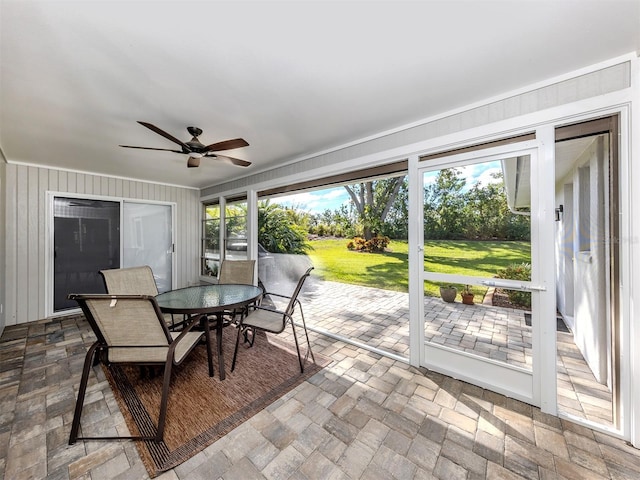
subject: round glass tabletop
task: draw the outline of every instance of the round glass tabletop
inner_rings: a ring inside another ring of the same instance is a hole
[[[262,289],[253,285],[217,284],[196,286],[169,291],[156,296],[156,301],[163,312],[192,314],[199,313],[212,313],[246,305],[258,299],[263,293]]]

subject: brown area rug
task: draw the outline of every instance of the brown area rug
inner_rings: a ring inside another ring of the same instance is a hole
[[[165,431],[164,442],[136,441],[139,453],[151,477],[175,467],[193,456],[263,409],[329,364],[331,359],[315,353],[316,364],[306,361],[305,372],[301,374],[294,346],[284,343],[278,337],[259,334],[252,349],[241,345],[235,372],[230,371],[236,332],[234,327],[226,327],[223,336],[223,349],[225,353],[226,379],[220,382],[216,354],[214,364],[216,369],[214,378],[208,376],[205,345],[198,346],[181,366],[173,369]],[[162,381],[161,371],[153,378],[142,378],[138,368],[113,366],[104,369],[131,435],[154,434],[159,409]]]

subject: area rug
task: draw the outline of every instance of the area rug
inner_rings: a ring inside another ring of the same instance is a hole
[[[151,478],[177,466],[205,448],[306,380],[330,363],[330,359],[315,352],[316,364],[308,360],[301,375],[295,348],[272,335],[259,334],[252,349],[241,345],[235,372],[230,371],[236,332],[234,327],[226,327],[223,336],[223,349],[225,353],[226,379],[220,382],[216,355],[214,355],[215,377],[208,377],[205,345],[198,346],[184,363],[173,370],[164,438],[164,442],[136,441],[137,448]],[[151,378],[141,374],[140,368],[112,366],[105,370],[118,404],[132,435],[144,435],[155,434],[161,394],[162,376],[161,372]]]

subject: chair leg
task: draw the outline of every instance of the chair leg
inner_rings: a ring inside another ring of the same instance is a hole
[[[159,442],[162,441],[166,420],[166,416],[168,405],[168,398],[172,369],[173,361],[169,358],[165,364],[163,384],[160,408],[158,419],[157,431],[155,441]]]
[[[251,327],[248,327],[243,329],[244,344],[245,343],[249,343],[249,348],[253,347],[255,339],[255,328]],[[251,336],[249,339],[249,330],[251,332]]]
[[[223,346],[222,339],[223,341],[223,323],[224,319],[222,314],[216,314],[216,335],[217,347],[218,361],[220,381],[225,379],[224,359]]]
[[[88,380],[89,373],[92,366],[92,362],[99,344],[98,342],[95,342],[89,349],[86,355],[76,403],[69,440],[69,445],[74,445],[77,439],[80,421]]]
[[[291,317],[290,321],[293,333],[293,335],[297,352],[299,362],[301,371],[301,373],[304,373],[304,366],[300,352],[299,345],[299,344],[295,330],[293,319]]]
[[[235,368],[238,351],[239,346],[240,338],[243,332],[242,324],[240,323],[237,327],[238,333],[237,331],[237,335],[232,362],[231,371],[233,372]]]
[[[309,338],[305,320],[302,308],[302,304],[300,303],[299,302],[299,307],[302,320],[302,323],[304,330],[308,346],[308,353],[305,358],[307,358],[309,353],[310,353],[312,359],[315,364],[315,359],[312,350]]]

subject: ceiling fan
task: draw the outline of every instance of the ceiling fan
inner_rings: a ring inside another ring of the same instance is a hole
[[[204,146],[197,138],[203,131],[197,127],[187,127],[187,130],[192,137],[189,141],[183,142],[152,124],[146,122],[138,121],[138,123],[173,142],[181,146],[181,150],[176,150],[161,148],[120,145],[122,147],[129,148],[153,150],[168,151],[190,155],[187,164],[188,168],[199,167],[201,157],[214,158],[238,166],[247,167],[251,165],[251,162],[227,156],[219,155],[215,154],[214,152],[239,148],[250,145],[244,139],[240,138],[223,141]]]

